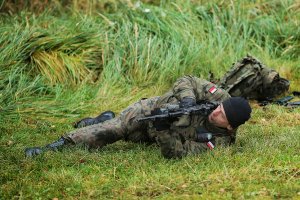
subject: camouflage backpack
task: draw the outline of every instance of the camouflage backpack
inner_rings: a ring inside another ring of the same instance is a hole
[[[262,100],[267,99],[273,98],[278,95],[282,94],[289,89],[289,81],[279,76],[278,72],[266,66],[259,61],[255,58],[248,55],[240,61],[234,63],[231,69],[223,77],[218,84],[224,89],[232,96],[241,96],[250,99]]]

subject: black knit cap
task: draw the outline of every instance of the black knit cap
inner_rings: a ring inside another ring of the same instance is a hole
[[[250,106],[248,101],[244,98],[240,97],[231,97],[223,102],[222,104],[228,121],[232,128],[236,128],[242,124],[244,124],[250,117],[251,112],[252,110]]]

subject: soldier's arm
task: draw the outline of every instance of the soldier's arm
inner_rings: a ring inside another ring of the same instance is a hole
[[[172,89],[173,91],[174,96],[180,101],[184,98],[188,97],[189,98],[195,99],[197,101],[205,100],[210,101],[220,101],[220,102],[230,97],[230,95],[224,90],[220,88],[216,85],[206,80],[198,78],[198,77],[188,75],[178,79],[174,84]]]
[[[184,98],[188,97],[196,100],[197,98],[197,96],[195,92],[195,87],[196,89],[194,78],[193,76],[184,76],[180,78],[174,83],[172,90],[173,90],[173,93],[177,100],[181,101]]]
[[[170,159],[173,158],[181,158],[186,156],[189,154],[197,154],[209,150],[208,145],[207,147],[206,143],[201,143],[189,140],[182,140],[179,135],[180,134],[173,133],[171,134],[167,132],[161,132],[158,137],[158,142],[160,146],[162,155],[166,158]]]
[[[191,140],[186,140],[180,137],[180,135],[174,132],[172,133],[165,131],[166,132],[161,132],[158,136],[157,140],[160,146],[162,155],[166,158],[170,159],[173,158],[181,158],[186,156],[189,154],[197,154],[210,150],[212,150],[208,147],[207,143],[202,143]],[[216,147],[225,147],[235,143],[236,130],[235,130],[227,136],[223,137],[215,137],[212,141],[213,145]]]

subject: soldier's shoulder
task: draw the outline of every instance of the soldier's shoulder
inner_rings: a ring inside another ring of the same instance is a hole
[[[209,99],[207,100],[222,101],[231,97],[229,93],[222,88],[215,84],[207,81],[204,86],[203,91],[204,91],[206,96]]]

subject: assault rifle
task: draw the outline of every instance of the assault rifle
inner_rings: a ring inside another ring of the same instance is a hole
[[[151,110],[151,114],[137,119],[138,122],[145,122],[152,121],[154,126],[158,131],[161,130],[165,130],[169,128],[171,123],[175,121],[180,117],[184,115],[190,115],[188,116],[195,115],[207,116],[219,105],[215,102],[201,102],[201,103],[191,107],[184,108],[180,108],[179,105],[171,104],[169,105],[165,108],[157,108],[152,111]]]

